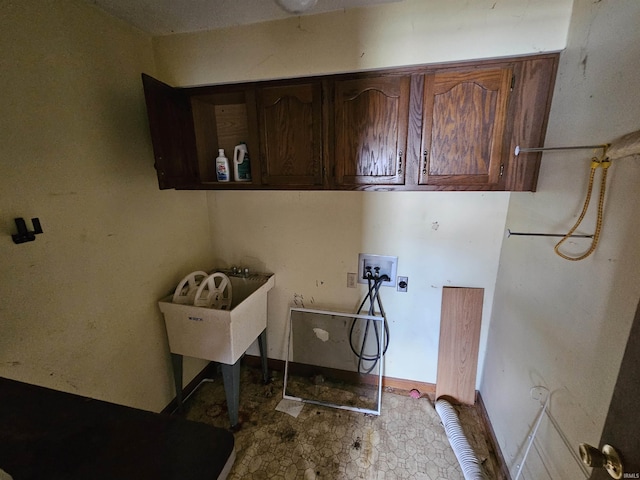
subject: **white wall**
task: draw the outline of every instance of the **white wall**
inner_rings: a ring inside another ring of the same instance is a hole
[[[552,248],[557,240],[532,237],[512,237],[503,243],[481,391],[503,452],[512,467],[519,462],[521,448],[539,404],[529,398],[529,387],[540,383],[553,391],[550,410],[575,448],[581,442],[598,443],[640,293],[640,226],[638,185],[640,181],[640,157],[616,160],[610,168],[603,234],[600,244],[592,256],[580,262],[568,262],[555,255]],[[637,27],[640,17],[640,3],[634,0],[593,2],[589,0],[577,0],[574,6],[567,48],[561,58],[546,143],[551,146],[607,143],[620,135],[640,129],[640,34]],[[544,154],[537,194],[512,193],[506,225],[514,231],[563,232],[573,225],[584,201],[591,151]],[[581,232],[593,233],[595,204]],[[576,240],[570,248],[574,253],[584,251],[587,242]]]
[[[0,239],[0,376],[152,410],[160,410],[174,397],[164,324],[156,302],[192,268],[211,261],[206,196],[203,192],[159,192],[156,181],[140,76],[140,71],[154,72],[151,39],[81,1],[56,1],[22,0],[18,2],[1,1],[0,30],[0,112],[0,223],[3,233]],[[14,217],[39,217],[45,232],[33,242],[15,246],[10,235],[15,232]]]
[[[399,275],[409,276],[409,293],[403,294],[385,287],[382,298],[391,324],[391,342],[386,361],[386,376],[435,383],[442,286],[448,285],[485,288],[484,322],[481,334],[480,363],[482,367],[500,249],[502,243],[509,193],[455,192],[387,193],[379,192],[209,192],[208,197],[214,252],[220,266],[252,262],[276,273],[276,287],[270,295],[269,318],[270,357],[283,359],[287,307],[304,296],[305,306],[338,308],[353,311],[364,291],[346,288],[346,272],[356,272],[358,252],[399,256]],[[558,50],[564,48],[572,1],[442,2],[407,0],[399,3],[209,32],[153,38],[160,79],[178,86],[305,75]]]

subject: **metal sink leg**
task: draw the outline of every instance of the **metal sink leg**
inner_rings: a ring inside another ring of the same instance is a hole
[[[183,382],[183,355],[171,353],[171,358],[173,370],[174,381],[176,393],[177,411],[182,413],[183,409],[183,392],[182,388]]]
[[[268,384],[270,380],[268,371],[267,348],[267,334],[265,328],[259,336],[258,339],[261,361],[263,379],[264,385]]]
[[[241,358],[232,365],[222,363],[220,364],[222,373],[226,399],[231,428],[234,428],[238,426],[239,416],[239,401],[240,379],[240,366]]]

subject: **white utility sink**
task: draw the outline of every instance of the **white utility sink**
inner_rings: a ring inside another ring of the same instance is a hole
[[[159,300],[159,306],[164,316],[170,349],[172,353],[233,365],[267,327],[267,294],[275,284],[275,276],[271,274],[234,275],[224,271],[229,276],[232,288],[231,309],[223,310],[172,303],[172,295]]]

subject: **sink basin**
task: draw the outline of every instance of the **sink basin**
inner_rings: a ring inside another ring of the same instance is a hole
[[[236,276],[225,272],[230,278],[232,289],[232,301],[230,310],[223,310],[172,303],[172,294],[159,301],[159,306],[164,316],[170,349],[172,353],[233,365],[267,327],[267,294],[275,284],[275,276],[271,274],[253,274],[246,276]]]

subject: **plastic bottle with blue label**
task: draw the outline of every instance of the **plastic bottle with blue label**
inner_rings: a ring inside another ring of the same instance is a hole
[[[240,182],[244,182],[251,181],[251,169],[247,146],[243,141],[242,143],[236,146],[234,150],[234,180]]]
[[[227,158],[224,153],[224,149],[219,149],[219,154],[216,160],[216,174],[218,182],[229,182],[230,180],[229,163]]]

